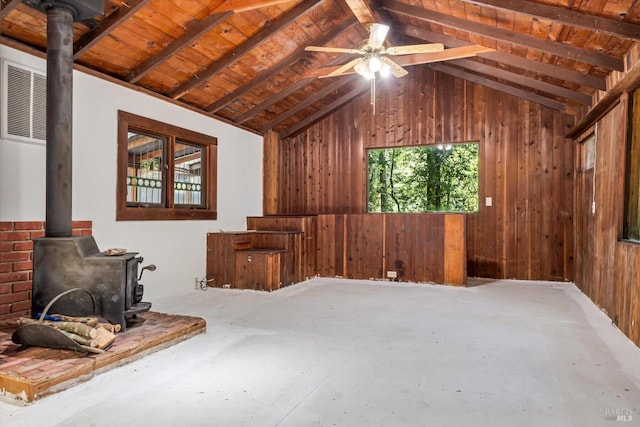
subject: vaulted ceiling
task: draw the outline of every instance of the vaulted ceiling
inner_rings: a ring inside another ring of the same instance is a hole
[[[378,1],[362,0],[105,0],[104,15],[74,23],[74,60],[79,68],[155,93],[167,99],[261,133],[271,129],[287,135],[302,124],[324,116],[370,88],[357,73],[318,79],[319,72],[349,62],[354,55],[304,51],[310,45],[359,49],[369,36],[368,29],[373,22],[388,24],[392,30],[387,40],[390,45],[443,43],[446,51],[396,57],[399,64],[411,67],[427,67],[575,115],[583,115],[592,105],[594,92],[607,90],[607,77],[614,71],[624,71],[631,66],[630,52],[640,37],[640,0],[382,0]],[[46,49],[46,15],[18,0],[0,0],[0,43],[26,51],[45,54]]]

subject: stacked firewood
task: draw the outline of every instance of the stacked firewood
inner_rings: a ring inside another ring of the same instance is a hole
[[[112,345],[116,338],[115,334],[121,330],[120,324],[101,323],[98,318],[90,317],[76,317],[57,314],[46,315],[46,320],[33,319],[23,317],[19,319],[19,325],[36,324],[41,324],[53,327],[57,329],[63,334],[70,338],[89,352],[100,353],[104,352],[108,347]]]

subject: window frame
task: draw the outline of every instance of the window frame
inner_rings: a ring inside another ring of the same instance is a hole
[[[118,115],[118,146],[116,206],[116,221],[135,220],[217,220],[217,138],[162,122],[119,110]],[[164,207],[127,204],[128,138],[129,130],[165,137],[167,142],[165,165],[165,182],[162,196],[164,201]],[[202,205],[187,207],[183,205],[176,206],[174,199],[174,149],[176,140],[202,147],[202,160],[205,178],[202,183]]]
[[[626,126],[624,155],[625,159],[624,187],[623,204],[622,237],[624,242],[640,245],[640,238],[630,237],[632,233],[630,222],[640,222],[640,188],[638,181],[640,174],[640,159],[632,157],[634,153],[640,153],[640,129],[634,129],[634,122],[640,122],[640,85],[627,93],[627,103]],[[637,233],[638,226],[636,225],[633,232]],[[630,207],[631,203],[635,203],[635,207]],[[636,105],[635,96],[639,97]],[[634,179],[636,183],[632,183]],[[638,119],[634,118],[635,115]]]

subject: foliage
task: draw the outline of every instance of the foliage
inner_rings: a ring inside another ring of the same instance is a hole
[[[453,145],[421,146],[381,149],[372,149],[368,151],[368,212],[476,212],[478,208],[478,143],[466,143]]]

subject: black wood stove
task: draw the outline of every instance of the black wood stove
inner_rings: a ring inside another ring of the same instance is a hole
[[[95,306],[90,296],[83,292],[70,293],[57,301],[50,309],[56,313],[81,317],[95,315],[112,323],[122,325],[122,330],[126,330],[127,320],[150,309],[152,303],[142,302],[143,285],[139,283],[138,268],[143,259],[135,253],[125,253],[118,255],[109,255],[105,252],[100,252],[92,235],[77,237],[45,238],[34,240],[34,262],[32,316],[43,312],[48,303],[58,295],[72,288],[79,288],[89,291],[95,300]],[[155,269],[155,266],[147,266],[142,269]]]
[[[104,14],[104,0],[23,0],[24,3],[45,12],[47,16],[47,42],[46,203],[45,237],[34,241],[34,261],[32,315],[42,312],[48,303],[64,291],[75,288],[88,290],[96,301],[95,313],[92,299],[86,292],[73,292],[56,301],[51,310],[56,313],[82,316],[94,314],[126,328],[126,318],[148,310],[152,304],[142,302],[142,286],[137,282],[138,266],[143,260],[134,253],[111,256],[101,253],[92,236],[72,237],[72,130],[73,50],[73,22],[87,19]]]

